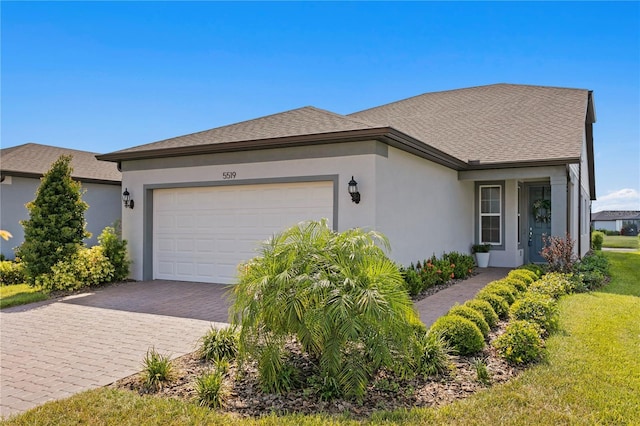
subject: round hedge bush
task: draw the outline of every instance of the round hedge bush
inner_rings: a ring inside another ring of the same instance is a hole
[[[487,338],[489,334],[490,328],[488,324],[484,319],[482,314],[467,306],[456,305],[449,310],[448,315],[458,315],[462,317],[466,318],[473,322],[480,330],[485,338]]]
[[[447,342],[450,347],[460,355],[468,355],[476,353],[482,350],[485,344],[485,341],[481,331],[473,322],[463,317],[456,315],[446,315],[439,318],[431,327],[430,332],[440,336]]]
[[[510,309],[510,317],[516,320],[525,320],[536,323],[546,332],[550,333],[558,329],[559,313],[557,301],[550,296],[543,294],[531,292],[527,292],[524,296],[513,304]]]
[[[517,278],[525,282],[528,286],[540,278],[532,271],[524,269],[516,269],[509,272],[507,276],[509,278]]]
[[[498,282],[507,284],[511,286],[515,289],[516,293],[516,297],[525,292],[528,287],[528,283],[519,277],[514,276],[512,277],[505,277]]]
[[[540,278],[544,275],[544,270],[540,265],[534,264],[527,264],[519,267],[517,270],[522,270],[531,272],[536,275],[535,276],[534,280],[536,280]]]
[[[497,349],[498,353],[502,356],[509,362],[515,364],[522,364],[534,361],[540,359],[544,353],[544,343],[541,337],[541,329],[537,324],[524,320],[519,320],[510,323],[505,329],[505,333],[500,336],[494,341],[493,346]]]
[[[515,301],[516,297],[515,295],[517,292],[513,286],[509,284],[503,283],[497,281],[493,281],[485,286],[479,293],[484,293],[495,294],[501,297],[506,301],[509,306]]]
[[[496,326],[499,320],[498,316],[493,308],[490,303],[484,300],[476,299],[472,299],[465,302],[464,306],[468,306],[469,308],[473,309],[483,315],[484,318],[489,327],[492,328]]]
[[[483,300],[489,303],[492,307],[495,313],[498,315],[499,319],[504,319],[508,318],[509,305],[504,298],[496,294],[492,293],[485,293],[479,292],[475,299]]]
[[[557,299],[561,296],[573,291],[575,284],[573,283],[571,274],[555,273],[546,274],[542,279],[535,282],[529,287],[529,291],[547,295]]]

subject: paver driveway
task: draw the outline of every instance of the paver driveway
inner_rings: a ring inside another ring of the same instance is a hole
[[[228,303],[225,296],[226,287],[222,285],[168,281],[153,281],[123,284],[57,300],[0,310],[0,417],[24,411],[48,401],[64,398],[81,391],[106,385],[141,370],[141,361],[150,347],[155,347],[158,352],[178,356],[195,350],[198,339],[212,326],[223,326],[227,319]]]

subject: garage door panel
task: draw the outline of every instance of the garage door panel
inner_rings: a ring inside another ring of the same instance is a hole
[[[280,231],[301,221],[328,218],[330,225],[333,214],[333,182],[298,183],[159,189],[154,191],[153,267],[154,278],[221,283],[225,284],[235,282],[238,264],[256,256],[260,243]]]

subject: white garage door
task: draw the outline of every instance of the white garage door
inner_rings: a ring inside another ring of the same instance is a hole
[[[304,220],[327,218],[331,227],[333,212],[333,182],[294,183],[160,189],[154,190],[153,235],[153,270],[155,279],[162,279],[230,284],[234,282],[238,264],[255,256],[260,243],[275,233]]]

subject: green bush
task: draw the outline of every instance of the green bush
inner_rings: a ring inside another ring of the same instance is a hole
[[[518,320],[508,324],[504,333],[494,341],[493,346],[497,349],[498,353],[502,356],[509,362],[515,364],[522,364],[531,362],[540,359],[544,354],[544,343],[541,337],[541,328],[535,323],[523,320]]]
[[[224,403],[228,393],[224,385],[224,373],[221,369],[215,368],[215,370],[204,373],[196,379],[195,385],[195,389],[198,399],[199,405],[214,408],[219,408],[224,406]]]
[[[450,264],[453,265],[453,273],[455,278],[463,279],[468,277],[472,273],[475,266],[475,261],[472,255],[455,252],[451,252],[443,254],[443,259]]]
[[[605,234],[601,232],[597,231],[593,231],[591,235],[591,239],[592,247],[593,249],[598,251],[602,250],[602,246],[604,241],[604,238]]]
[[[457,315],[468,319],[474,323],[480,330],[485,338],[487,338],[490,332],[490,328],[488,324],[485,320],[482,314],[471,308],[467,306],[456,305],[450,309],[447,315]]]
[[[539,279],[539,276],[534,272],[530,270],[526,269],[514,269],[508,273],[507,278],[516,278],[524,281],[527,286]]]
[[[479,294],[495,294],[501,297],[506,301],[509,306],[515,301],[517,291],[512,284],[505,283],[498,281],[493,281],[480,290]]]
[[[574,286],[573,275],[553,272],[555,273],[547,273],[543,278],[533,283],[529,288],[530,292],[545,294],[554,298],[557,299],[563,295],[567,294],[573,291]]]
[[[514,275],[515,276],[508,276],[497,281],[497,282],[509,285],[514,291],[514,295],[516,298],[526,291],[528,287],[528,283],[524,280],[519,277]]]
[[[276,235],[262,246],[259,256],[241,266],[238,283],[232,290],[235,298],[231,311],[233,324],[240,326],[239,353],[241,359],[250,358],[258,361],[260,380],[266,390],[277,392],[287,387],[283,385],[290,372],[283,365],[284,346],[293,335],[301,347],[302,352],[317,360],[318,374],[323,383],[335,384],[337,393],[350,398],[360,398],[364,393],[373,373],[382,368],[392,368],[409,354],[414,325],[420,321],[404,286],[404,280],[397,267],[384,253],[382,247],[388,247],[388,241],[379,233],[353,229],[338,233],[330,229],[325,221],[302,223]]]
[[[559,321],[559,313],[557,301],[551,297],[546,295],[532,292],[527,292],[522,298],[517,300],[510,308],[510,317],[515,320],[526,320],[538,324],[545,332],[550,333],[557,330]]]
[[[402,363],[401,374],[406,377],[413,377],[416,375],[420,375],[424,377],[434,376],[444,374],[448,369],[450,365],[449,355],[451,351],[446,341],[440,336],[436,334],[428,332],[423,332],[416,335],[412,343],[412,355],[406,362]]]
[[[574,252],[574,241],[568,233],[564,238],[557,236],[549,236],[543,235],[542,239],[543,239],[544,246],[540,253],[541,256],[546,260],[548,264],[547,266],[549,271],[554,272],[569,273],[573,271],[574,266],[578,259]]]
[[[609,269],[610,265],[609,261],[602,252],[596,252],[588,255],[582,258],[576,265],[575,269],[577,273],[586,272],[599,272],[607,277],[609,274]]]
[[[404,279],[407,291],[411,296],[415,296],[421,293],[423,289],[423,283],[420,277],[417,272],[413,269],[409,268],[410,269],[402,270],[401,268],[401,272],[403,272]]]
[[[477,299],[473,299],[465,302],[463,305],[475,310],[481,314],[482,314],[486,322],[490,328],[494,328],[497,324],[499,320],[498,316],[493,308],[490,303],[484,300]]]
[[[586,272],[580,272],[576,274],[576,278],[580,280],[580,285],[576,287],[575,292],[583,291],[589,291],[597,289],[603,286],[606,282],[607,277],[599,271],[590,271]]]
[[[21,221],[24,229],[24,241],[15,252],[24,264],[28,282],[31,286],[36,283],[36,278],[43,274],[49,274],[54,266],[60,262],[65,262],[72,258],[83,245],[83,239],[91,235],[85,230],[84,213],[89,206],[82,200],[82,191],[80,183],[72,179],[71,156],[61,156],[42,177],[40,185],[37,190],[35,199],[26,205],[29,212],[29,219]]]
[[[103,253],[103,248],[100,246],[95,246],[89,249],[82,248],[68,260],[60,261],[51,268],[51,272],[46,274],[42,274],[36,278],[36,284],[46,291],[75,290],[88,286],[95,285],[111,281],[114,271],[113,265],[109,261]]]
[[[154,348],[150,348],[147,352],[143,362],[143,382],[146,387],[156,390],[162,388],[164,384],[171,381],[174,375],[173,366],[169,356],[159,354]]]
[[[442,337],[452,349],[460,355],[468,355],[476,353],[482,350],[485,344],[484,338],[480,329],[471,321],[466,318],[456,315],[445,315],[436,320],[430,329],[430,333],[433,333]]]
[[[209,361],[219,362],[223,360],[234,360],[238,351],[238,333],[235,327],[231,326],[220,329],[217,329],[213,327],[200,339],[202,343],[199,350],[199,354],[200,358]]]
[[[21,262],[5,261],[0,261],[0,285],[7,285],[22,284],[26,282],[26,278],[24,266]]]
[[[508,318],[509,305],[504,298],[496,294],[492,293],[487,293],[479,292],[475,298],[481,300],[488,302],[491,306],[500,319],[504,319]]]
[[[521,266],[517,268],[517,270],[521,270],[533,272],[536,276],[537,277],[533,280],[535,281],[535,279],[539,279],[545,272],[544,268],[539,265],[529,263],[531,264],[526,264]]]
[[[127,241],[120,238],[114,227],[106,227],[102,232],[98,238],[99,243],[103,248],[103,252],[114,268],[113,281],[122,281],[128,277],[129,273],[130,262],[127,257]]]

